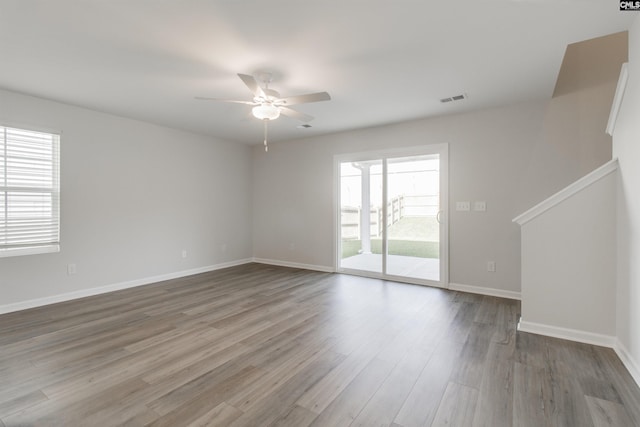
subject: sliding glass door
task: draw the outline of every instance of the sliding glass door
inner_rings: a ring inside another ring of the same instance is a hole
[[[447,145],[437,145],[402,151],[367,153],[336,157],[336,178],[338,195],[337,260],[337,271],[376,277],[390,278],[415,283],[447,286],[447,258],[446,189]]]
[[[341,206],[340,211],[341,225],[340,229],[341,237],[341,260],[343,260],[343,267],[359,270],[379,273],[383,272],[381,252],[382,222],[382,212],[380,207],[382,202],[382,160],[373,160],[354,162],[349,161],[340,163]]]

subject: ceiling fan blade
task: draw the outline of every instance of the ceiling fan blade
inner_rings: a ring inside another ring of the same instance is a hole
[[[254,77],[250,75],[243,74],[237,73],[240,78],[254,95],[254,96],[259,97],[265,97],[264,92]]]
[[[296,96],[294,96],[280,99],[276,102],[286,105],[292,105],[315,102],[326,101],[331,99],[330,95],[326,92],[319,92],[317,93],[308,94]]]
[[[236,103],[250,105],[257,105],[255,102],[249,101],[233,100],[229,99],[225,99],[206,97],[198,97],[200,96],[194,98],[198,100],[211,101],[223,102],[232,103]]]
[[[303,122],[309,122],[311,121],[315,118],[311,116],[297,111],[286,107],[279,107],[281,114],[299,120]]]

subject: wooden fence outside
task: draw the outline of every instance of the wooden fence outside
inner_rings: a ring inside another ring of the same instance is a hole
[[[437,215],[439,208],[439,195],[401,195],[390,200],[387,206],[387,226],[391,226],[404,217],[408,216],[417,217]],[[342,239],[360,239],[360,228],[361,208],[352,206],[343,206],[341,210],[341,219]],[[381,206],[370,206],[370,233],[371,237],[380,237],[382,232],[383,216],[383,211]]]

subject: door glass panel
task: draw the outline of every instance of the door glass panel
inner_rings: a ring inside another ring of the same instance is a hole
[[[386,274],[435,281],[440,281],[440,228],[438,215],[440,211],[440,180],[439,155],[432,155],[387,159],[387,249]]]
[[[383,183],[382,174],[382,160],[358,162],[340,162],[340,253],[339,260],[341,268],[379,273],[383,273],[382,262],[382,187]]]

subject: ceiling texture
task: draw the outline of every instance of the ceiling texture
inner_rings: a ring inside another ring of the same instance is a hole
[[[251,100],[253,96],[237,75],[270,72],[274,76],[270,87],[287,96],[326,91],[333,97],[330,101],[295,106],[298,111],[315,116],[309,129],[298,128],[299,122],[284,116],[270,124],[269,139],[273,142],[551,97],[567,44],[626,30],[636,13],[619,11],[617,0],[143,0],[0,0],[0,87],[79,106],[246,144],[262,144],[262,122],[250,116],[249,105],[197,101],[196,96]],[[442,104],[439,99],[466,93],[468,99]]]

